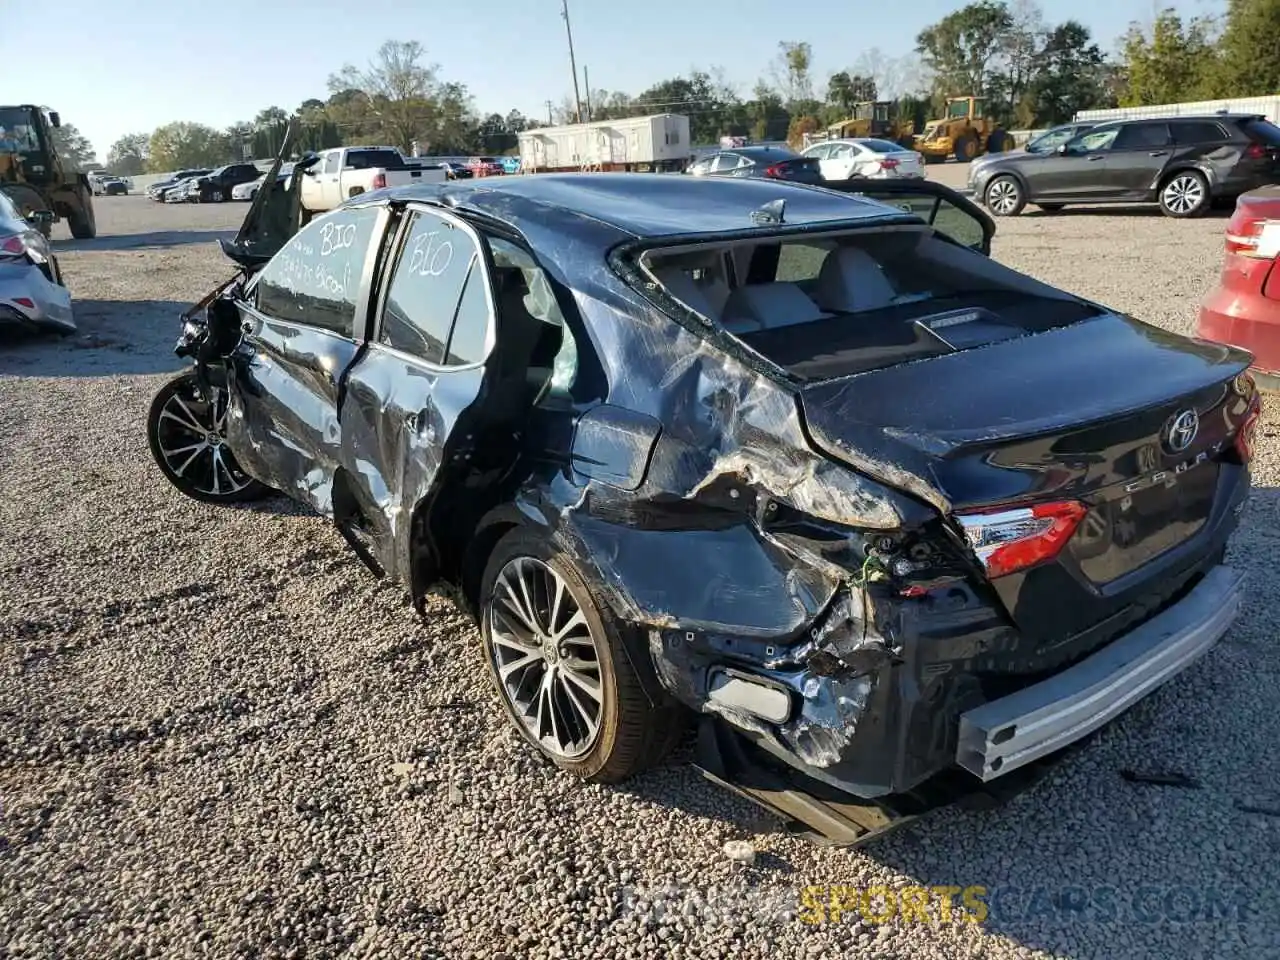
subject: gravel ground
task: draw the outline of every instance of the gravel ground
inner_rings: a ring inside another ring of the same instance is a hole
[[[180,497],[150,463],[143,422],[152,393],[179,364],[169,351],[177,312],[230,272],[211,240],[238,221],[244,206],[166,207],[133,197],[99,199],[99,240],[59,242],[83,334],[70,341],[8,345],[0,355],[0,940],[0,957],[925,957],[1280,957],[1280,824],[1278,596],[1273,551],[1280,549],[1280,402],[1271,404],[1262,427],[1253,498],[1229,557],[1252,573],[1251,597],[1237,626],[1205,660],[1145,701],[1056,768],[1046,782],[994,813],[947,810],[859,851],[824,849],[778,833],[750,806],[700,780],[681,756],[625,788],[585,786],[540,764],[505,725],[482,668],[475,631],[447,603],[433,603],[423,624],[398,592],[369,578],[327,524],[276,500],[250,509],[213,509]],[[1141,210],[1024,215],[999,224],[995,255],[1020,269],[1178,331],[1189,331],[1197,301],[1219,270],[1223,219],[1175,222]],[[847,897],[875,887],[984,886],[990,914],[980,923],[944,914],[934,894],[927,921],[896,916],[883,924],[854,907],[819,924],[797,899],[805,886]],[[1124,767],[1176,769],[1200,778],[1201,790],[1131,785],[1117,774]],[[731,839],[754,845],[754,866],[725,856]],[[930,168],[938,180],[962,181],[962,167]]]

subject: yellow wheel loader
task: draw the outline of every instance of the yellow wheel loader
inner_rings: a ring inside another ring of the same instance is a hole
[[[1014,147],[1013,137],[996,123],[985,116],[985,97],[950,97],[946,101],[946,114],[943,118],[928,121],[922,134],[914,138],[913,148],[924,156],[927,162],[942,162],[953,156],[959,162],[967,162],[984,153],[1003,153]]]

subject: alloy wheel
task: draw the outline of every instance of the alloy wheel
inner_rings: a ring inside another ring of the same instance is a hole
[[[224,387],[212,386],[210,398],[204,399],[192,382],[189,390],[175,389],[165,399],[154,421],[154,449],[174,483],[186,492],[214,500],[235,498],[255,482],[241,469],[225,443],[228,395]]]
[[[556,758],[571,760],[589,753],[599,735],[604,708],[599,646],[583,614],[583,606],[565,579],[543,560],[519,555],[503,565],[494,584],[486,613],[492,661],[501,693],[529,737]]]
[[[987,205],[991,210],[999,215],[1009,215],[1016,210],[1020,197],[1017,185],[1008,179],[1001,179],[992,184],[987,193]]]
[[[1187,214],[1198,208],[1204,202],[1204,187],[1199,178],[1189,175],[1175,176],[1165,187],[1162,193],[1162,199],[1167,209],[1176,214]]]

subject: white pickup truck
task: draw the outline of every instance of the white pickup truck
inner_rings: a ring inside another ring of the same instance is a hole
[[[399,151],[392,147],[362,146],[330,149],[320,153],[318,161],[304,170],[299,185],[299,199],[306,218],[335,208],[351,197],[362,193],[387,187],[444,182],[447,173],[442,166],[410,165]]]

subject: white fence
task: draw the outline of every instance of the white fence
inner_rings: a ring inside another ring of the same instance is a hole
[[[1280,123],[1280,95],[1262,97],[1214,100],[1133,107],[1078,111],[1074,120],[1084,122],[1101,122],[1111,120],[1153,118],[1189,115],[1206,115],[1224,111],[1234,113],[1251,113],[1265,115],[1272,123]]]

